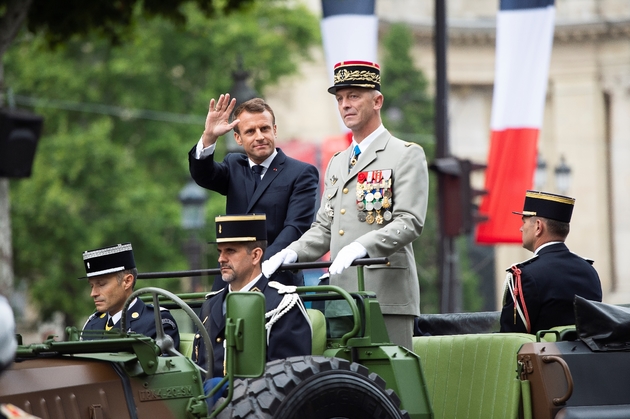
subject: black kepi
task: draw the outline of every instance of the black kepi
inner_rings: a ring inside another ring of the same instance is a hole
[[[132,269],[136,267],[132,247],[130,243],[125,243],[107,247],[83,252],[83,259],[86,272],[86,276],[78,279],[83,279],[122,271]]]
[[[225,215],[215,217],[216,229],[216,243],[237,242],[242,242],[267,241],[266,214],[248,214],[246,215]]]
[[[513,213],[524,216],[537,216],[562,222],[569,223],[571,219],[572,213],[574,207],[575,199],[570,197],[538,191],[527,190],[522,213],[514,211]]]

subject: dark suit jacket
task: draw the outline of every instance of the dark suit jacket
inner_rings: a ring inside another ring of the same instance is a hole
[[[255,192],[253,175],[246,154],[234,153],[227,154],[223,162],[216,162],[213,155],[201,160],[195,158],[196,146],[189,152],[189,162],[190,174],[198,185],[226,196],[226,214],[266,214],[268,248],[264,256],[265,260],[301,237],[304,232],[309,229],[314,219],[316,206],[319,177],[317,169],[311,165],[286,156],[280,149]],[[272,279],[289,285],[293,284],[292,277],[284,278],[274,276]]]
[[[589,261],[571,252],[563,242],[543,247],[535,257],[516,265],[521,271],[521,278],[524,297],[531,324],[531,333],[535,333],[540,330],[547,330],[553,327],[575,324],[574,305],[574,296],[578,295],[589,300],[602,301],[601,283],[598,274]],[[512,297],[508,292],[506,296],[500,319],[502,332],[527,332],[526,327],[518,314],[514,325],[514,306]]]
[[[134,305],[129,308],[127,318],[127,331],[137,333],[156,339],[157,334],[154,315],[154,306],[145,304],[142,300],[138,299]],[[168,310],[161,310],[162,324],[165,334],[169,335],[173,339],[176,349],[179,350],[180,338],[176,322]],[[103,331],[108,318],[106,313],[95,312],[88,319],[83,330],[92,330]],[[114,328],[120,329],[120,319],[114,324]],[[89,340],[94,339],[89,336],[84,336],[83,340]]]
[[[295,305],[272,326],[267,348],[267,361],[303,355],[310,355],[312,342],[311,331],[308,321],[300,309]],[[223,313],[223,304],[228,293],[227,287],[222,290],[209,296],[202,306],[200,317],[205,326],[213,345],[214,362],[213,371],[213,377],[224,377],[224,351],[223,342],[225,338],[225,317]],[[257,289],[264,294],[266,313],[278,307],[284,295],[279,294],[277,289],[270,287],[268,279],[263,276],[257,281],[252,290]],[[193,351],[192,360],[205,369],[206,366],[205,345],[197,332],[193,344]]]

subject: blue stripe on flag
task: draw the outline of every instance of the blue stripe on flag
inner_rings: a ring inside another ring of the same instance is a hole
[[[500,10],[504,11],[507,10],[533,9],[534,8],[544,8],[554,5],[554,0],[500,0]]]
[[[323,18],[325,18],[337,15],[375,15],[375,0],[322,0]]]

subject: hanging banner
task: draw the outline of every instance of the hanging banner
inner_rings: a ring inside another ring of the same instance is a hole
[[[485,182],[485,188],[488,192],[481,201],[480,213],[489,216],[489,220],[478,224],[476,232],[476,243],[521,243],[520,218],[511,212],[522,208],[526,191],[532,187],[537,157],[537,143],[543,118],[550,59],[553,41],[555,9],[553,0],[501,0],[497,20],[495,78],[491,122],[491,135]]]

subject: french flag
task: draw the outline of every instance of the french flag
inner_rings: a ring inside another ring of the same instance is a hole
[[[537,143],[543,117],[550,59],[553,41],[555,11],[554,0],[501,0],[497,20],[495,78],[491,122],[491,135],[485,182],[485,189],[489,192],[481,201],[480,213],[488,216],[490,220],[478,224],[476,232],[476,242],[489,244],[502,243],[521,243],[520,225],[522,220],[511,212],[522,208],[526,191],[532,187],[537,157]]]
[[[334,65],[342,61],[356,60],[372,62],[377,62],[378,28],[378,19],[375,13],[375,0],[322,0],[322,7],[323,15],[321,23],[321,30],[330,84],[333,85]]]

